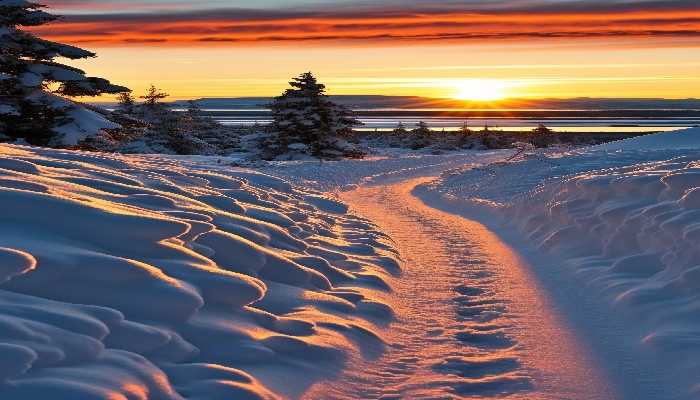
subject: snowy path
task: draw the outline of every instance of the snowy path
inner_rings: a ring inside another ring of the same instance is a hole
[[[388,344],[384,352],[374,357],[359,357],[350,363],[347,372],[331,381],[320,382],[307,392],[305,398],[360,399],[435,399],[475,398],[612,400],[619,397],[600,374],[595,361],[590,358],[591,351],[581,344],[563,321],[529,272],[531,267],[511,248],[480,223],[428,207],[411,195],[412,188],[427,180],[422,178],[385,186],[365,187],[341,195],[354,211],[370,219],[394,239],[403,257],[403,275],[392,280],[393,295],[389,300],[397,315],[396,322],[386,327],[382,333]]]

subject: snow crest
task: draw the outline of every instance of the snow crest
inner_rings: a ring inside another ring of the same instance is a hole
[[[377,300],[387,288],[384,277],[398,271],[397,255],[383,235],[370,223],[347,213],[347,206],[311,190],[302,190],[278,178],[243,170],[185,167],[177,161],[151,156],[128,156],[41,149],[3,144],[0,148],[0,398],[103,399],[269,399],[297,396],[322,376],[337,371],[350,353],[383,343],[372,329],[392,318],[392,309]]]

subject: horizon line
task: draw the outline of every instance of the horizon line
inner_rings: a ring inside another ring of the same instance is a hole
[[[589,96],[575,97],[513,97],[501,99],[493,101],[461,100],[448,97],[440,97],[413,95],[385,95],[363,94],[329,94],[328,97],[359,97],[392,98],[408,98],[432,100],[440,100],[464,103],[472,103],[491,104],[512,101],[560,101],[583,100],[603,101],[618,100],[657,101],[700,101],[700,97],[600,97],[593,97]],[[191,101],[216,99],[225,100],[250,99],[258,99],[273,98],[280,95],[258,95],[256,96],[209,96],[178,98],[162,102],[167,103],[192,100]],[[89,101],[86,103],[97,104],[109,104],[116,103],[116,101]]]

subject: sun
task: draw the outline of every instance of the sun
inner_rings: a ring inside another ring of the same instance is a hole
[[[506,82],[494,79],[471,79],[458,82],[456,86],[455,85],[456,91],[454,98],[460,100],[483,101],[494,101],[503,99],[508,96],[506,92],[509,86]]]

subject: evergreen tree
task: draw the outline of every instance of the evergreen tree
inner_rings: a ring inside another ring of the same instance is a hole
[[[118,105],[118,110],[123,113],[128,114],[133,114],[136,104],[134,96],[129,92],[124,92],[117,95]]]
[[[533,133],[541,135],[545,135],[553,133],[553,131],[545,125],[541,123],[534,129],[533,128]]]
[[[397,127],[393,130],[389,136],[388,145],[391,147],[402,147],[409,138],[409,132],[404,124],[400,121],[397,125]]]
[[[129,91],[125,87],[114,85],[102,78],[86,77],[84,71],[56,62],[56,58],[61,57],[73,60],[95,57],[94,53],[75,47],[41,39],[19,28],[44,25],[58,18],[44,11],[42,5],[23,0],[0,0],[0,133],[11,140],[23,139],[34,145],[59,146],[74,146],[90,137],[108,134],[107,130],[120,128],[117,124],[108,120],[106,112],[83,106],[64,97],[93,96],[104,94],[115,94]]]
[[[423,136],[429,136],[432,132],[428,124],[423,121],[419,121],[416,126],[416,127],[413,131],[413,133],[415,133],[419,134]]]
[[[531,144],[538,148],[545,148],[560,142],[561,138],[554,131],[543,124],[540,123],[535,129],[533,129],[530,141]]]
[[[423,121],[419,121],[416,127],[410,132],[411,140],[410,147],[413,149],[418,149],[426,147],[430,145],[433,133],[428,124]]]
[[[402,121],[397,124],[397,127],[392,131],[393,135],[401,137],[405,137],[408,133],[408,131]]]
[[[174,152],[175,154],[186,155],[201,154],[206,155],[212,153],[210,147],[206,142],[199,138],[197,132],[193,130],[191,126],[183,122],[183,116],[168,110],[159,118],[158,122],[153,129],[154,137],[161,142],[163,148],[168,149],[163,152]]]
[[[473,133],[471,129],[469,128],[468,121],[465,120],[460,128],[458,132],[463,135],[468,136],[466,135],[470,135]]]
[[[160,111],[162,107],[160,101],[170,96],[156,87],[152,83],[144,96],[140,96],[140,98],[145,100],[145,105],[148,110],[153,112]]]
[[[208,128],[207,123],[207,118],[203,117],[201,109],[196,101],[190,100],[187,103],[187,109],[181,114],[180,119],[180,123],[183,129],[193,132],[197,132]]]
[[[186,112],[188,116],[193,119],[201,119],[202,117],[202,110],[197,101],[192,100],[188,100],[187,103],[188,106]]]
[[[461,128],[457,132],[456,146],[460,148],[470,148],[474,147],[475,143],[474,132],[470,129],[467,121],[465,120]]]
[[[349,110],[332,102],[325,93],[325,85],[319,83],[312,73],[308,72],[294,78],[290,83],[291,88],[286,90],[282,96],[277,97],[271,105],[273,120],[273,133],[263,144],[263,154],[265,158],[273,158],[292,153],[309,155],[320,158],[331,158],[361,156],[359,152],[344,140],[351,135],[353,126],[359,124]]]

